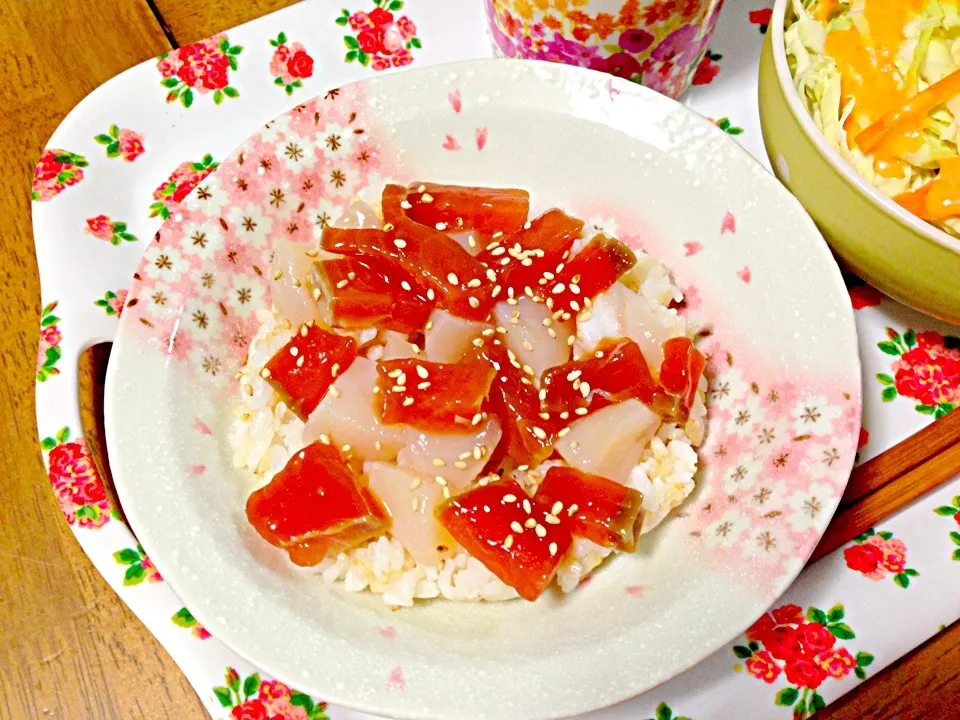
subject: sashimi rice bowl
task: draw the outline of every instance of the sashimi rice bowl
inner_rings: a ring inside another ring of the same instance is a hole
[[[706,422],[704,356],[693,344],[702,326],[678,313],[684,299],[664,265],[556,207],[532,217],[527,191],[414,182],[407,186],[387,184],[378,208],[359,200],[322,232],[319,244],[285,243],[275,248],[270,273],[273,304],[256,315],[260,324],[236,383],[237,406],[230,436],[235,465],[250,479],[247,518],[264,540],[286,552],[290,562],[352,592],[373,592],[393,607],[436,598],[461,601],[535,600],[551,586],[569,594],[612,554],[636,551],[639,536],[656,528],[692,491]]]
[[[124,307],[106,381],[105,426],[113,475],[126,518],[179,603],[219,640],[265,673],[325,700],[386,717],[553,717],[582,713],[635,695],[691,667],[754,622],[798,574],[839,501],[855,456],[860,414],[860,375],[852,310],[838,270],[813,223],[784,188],[715,126],[674,102],[627,81],[560,64],[490,60],[383,75],[330,91],[267,123],[176,206],[144,254]]]

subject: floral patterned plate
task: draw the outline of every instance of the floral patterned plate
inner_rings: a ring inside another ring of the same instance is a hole
[[[647,89],[591,71],[551,64],[484,60],[394,74],[332,90],[265,125],[176,207],[145,253],[123,311],[107,377],[106,428],[113,473],[126,515],[157,568],[202,625],[252,663],[286,682],[336,703],[392,717],[464,717],[483,707],[487,717],[553,717],[581,712],[631,697],[691,667],[755,620],[791,582],[816,544],[839,500],[854,460],[860,421],[860,371],[852,310],[840,274],[814,225],[782,187],[722,131],[691,111]],[[293,572],[258,540],[243,516],[245,479],[232,467],[227,432],[237,395],[234,377],[257,325],[256,311],[270,303],[267,272],[272,244],[282,238],[307,243],[357,195],[376,196],[385,182],[417,179],[529,187],[536,211],[557,204],[659,257],[672,268],[692,308],[709,316],[710,426],[696,495],[633,556],[618,557],[569,598],[474,605],[435,602],[393,613],[380,602]],[[746,493],[761,477],[771,481],[767,493]],[[766,543],[736,542],[747,529]]]

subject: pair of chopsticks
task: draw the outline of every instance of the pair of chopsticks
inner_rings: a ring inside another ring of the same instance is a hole
[[[924,494],[950,480],[960,472],[960,408],[930,425],[903,442],[856,468],[853,472],[835,515],[811,557],[810,562],[820,559],[872,528]]]

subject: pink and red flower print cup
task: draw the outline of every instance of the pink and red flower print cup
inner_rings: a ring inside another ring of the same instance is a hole
[[[495,51],[501,57],[543,60],[571,64],[605,72],[642,84],[672,98],[680,96],[690,85],[704,56],[724,0],[541,0],[485,0],[488,25]]]

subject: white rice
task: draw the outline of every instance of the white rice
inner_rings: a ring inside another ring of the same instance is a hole
[[[397,539],[386,536],[326,560],[306,572],[316,573],[327,583],[341,582],[348,592],[368,591],[379,595],[390,606],[412,606],[414,601],[441,597],[459,601],[498,601],[516,598],[518,593],[463,550],[435,567],[417,564]],[[266,484],[302,446],[303,422],[291,411],[254,369],[262,367],[292,336],[292,329],[271,310],[260,310],[257,316],[260,327],[250,346],[248,361],[239,380],[239,403],[229,438],[236,468],[250,472],[249,493]],[[643,452],[628,482],[643,494],[643,534],[652,531],[693,491],[697,460],[694,448],[702,442],[705,430],[706,410],[703,399],[708,383],[702,378],[699,397],[685,425],[664,424]],[[638,253],[638,263],[627,279],[674,335],[695,334],[688,322],[667,305],[682,300],[682,293],[672,282],[666,268],[645,253]],[[563,592],[570,592],[614,551],[578,537],[558,570],[556,583]]]

